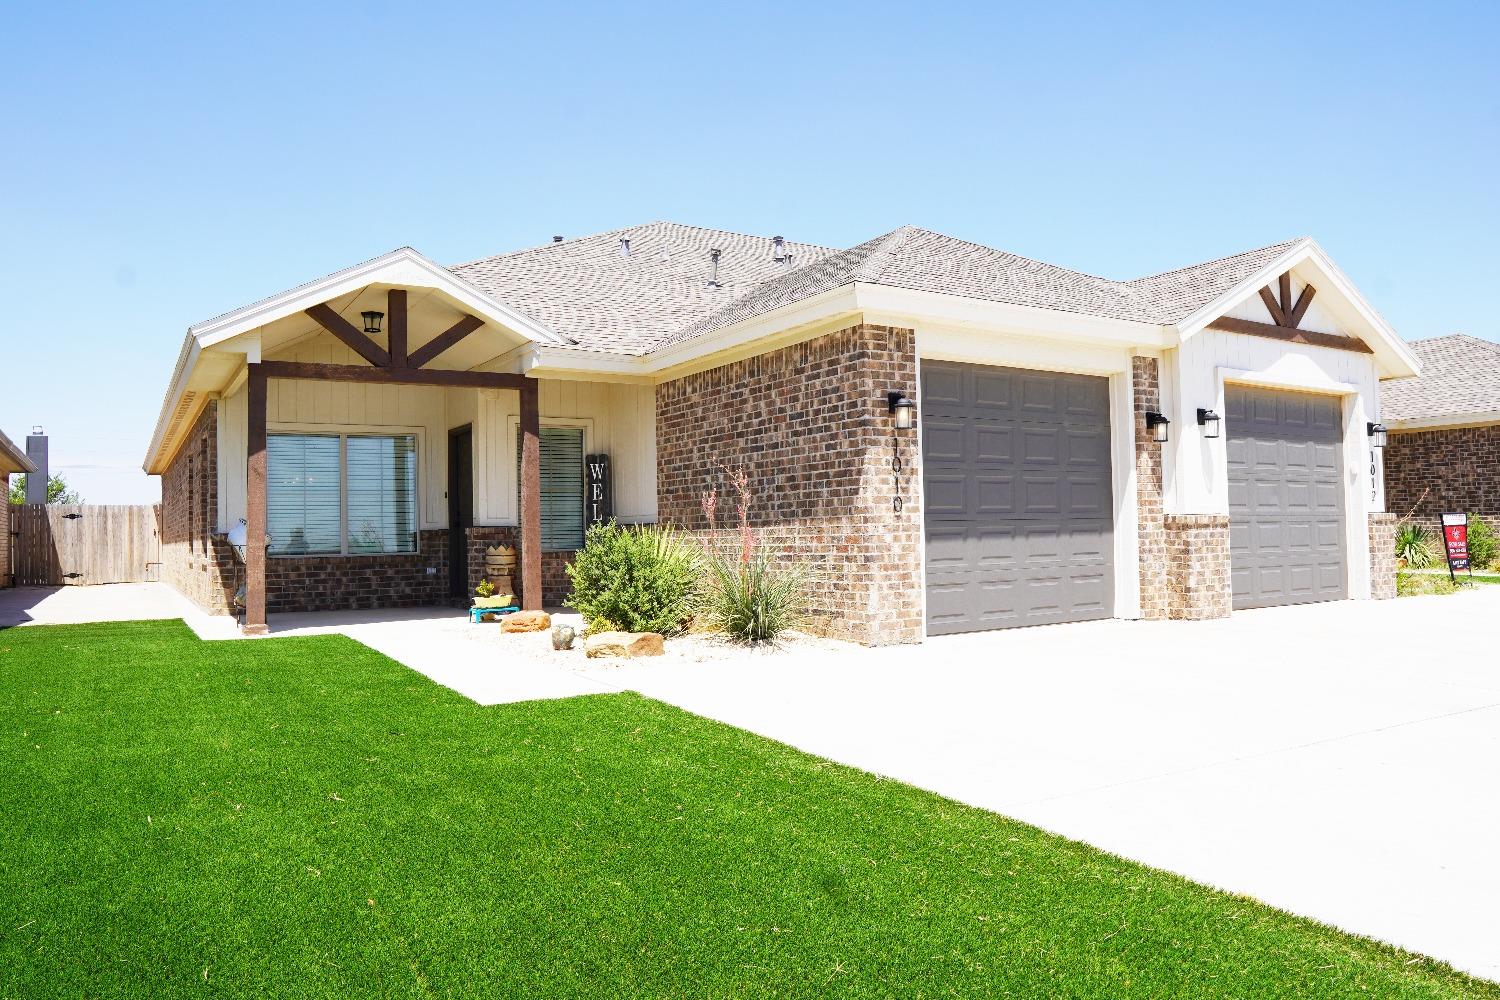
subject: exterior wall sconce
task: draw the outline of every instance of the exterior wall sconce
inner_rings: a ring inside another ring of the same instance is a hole
[[[908,430],[913,428],[916,404],[901,391],[889,391],[887,395],[888,399],[888,411],[894,419],[895,427],[899,430]]]
[[[1386,446],[1388,434],[1387,429],[1383,424],[1375,422],[1371,422],[1367,424],[1367,433],[1370,439],[1372,448],[1382,449]]]
[[[384,313],[378,311],[370,310],[362,312],[364,324],[363,331],[368,334],[377,334],[381,332],[381,326]]]
[[[1169,439],[1169,430],[1170,420],[1160,412],[1148,411],[1145,415],[1145,421],[1146,427],[1153,440],[1158,443],[1166,443]]]
[[[1216,439],[1220,437],[1221,419],[1217,413],[1211,409],[1205,408],[1197,408],[1197,422],[1199,426],[1204,428],[1203,437],[1207,439]]]

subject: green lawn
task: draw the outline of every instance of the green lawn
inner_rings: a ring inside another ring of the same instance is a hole
[[[604,696],[483,709],[341,636],[202,644],[178,622],[16,629],[0,632],[0,997],[290,996],[911,997],[1500,997],[1500,990],[1437,964],[1142,867],[915,789],[862,774],[636,696]]]

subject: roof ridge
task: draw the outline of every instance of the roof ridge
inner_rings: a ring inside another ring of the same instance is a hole
[[[881,237],[877,237],[878,244],[853,272],[852,280],[862,280],[877,283],[899,249],[917,228],[909,225],[903,225]]]
[[[1311,241],[1311,237],[1299,236],[1292,239],[1202,261],[1166,271],[1130,279],[1120,283],[1133,286],[1151,280],[1198,269],[1273,249],[1288,247],[1303,241]]]
[[[591,233],[495,254],[491,254],[463,262],[445,266],[452,269],[498,260],[549,249],[569,246],[585,240],[593,240],[618,234],[668,226],[708,233],[713,233],[752,239],[772,240],[775,236],[765,236],[671,221],[664,219],[657,219],[646,222],[630,225],[595,233]],[[838,252],[839,248],[787,238],[786,242],[820,251]]]

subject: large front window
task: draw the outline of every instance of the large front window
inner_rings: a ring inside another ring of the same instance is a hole
[[[269,551],[272,555],[313,555],[411,553],[417,552],[416,444],[414,435],[269,434],[267,442],[267,491]]]

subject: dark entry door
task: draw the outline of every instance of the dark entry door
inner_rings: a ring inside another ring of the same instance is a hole
[[[1343,418],[1341,401],[1335,397],[1228,385],[1225,395],[1233,609],[1242,609],[1346,598],[1347,594],[1342,475]]]
[[[1113,502],[1108,379],[1100,377],[923,361],[920,406],[922,412],[927,622],[929,635],[1103,618],[1113,615]]]
[[[466,425],[449,431],[448,469],[449,549],[449,594],[456,599],[469,596],[467,529],[473,526],[473,459],[471,426]]]

